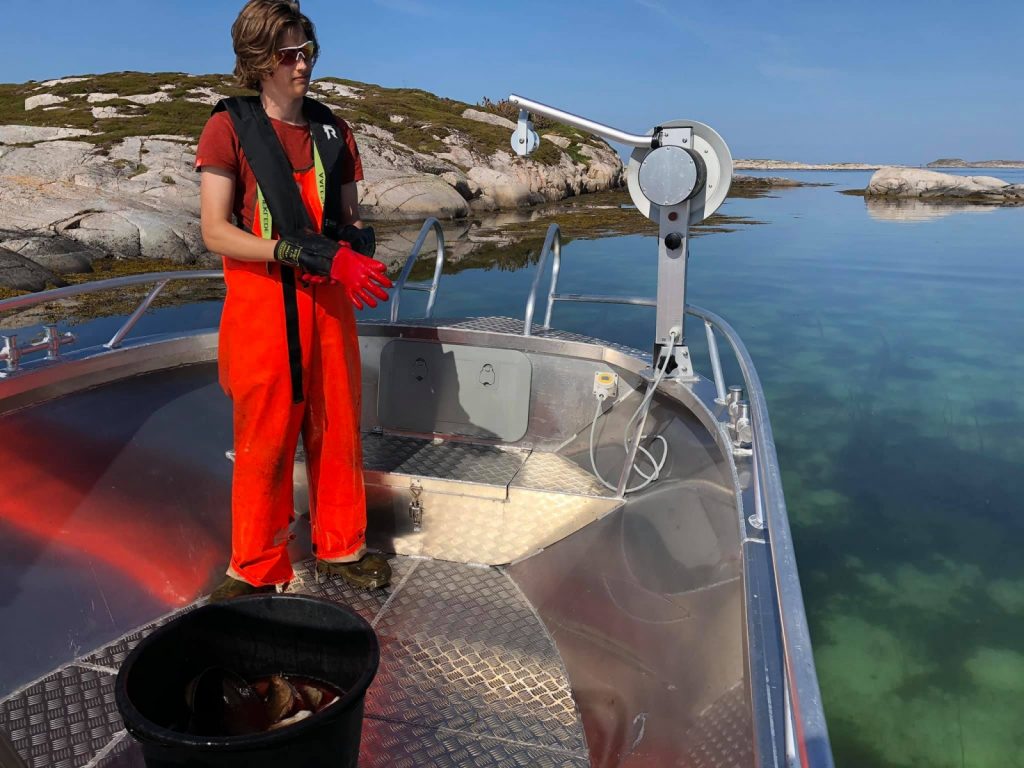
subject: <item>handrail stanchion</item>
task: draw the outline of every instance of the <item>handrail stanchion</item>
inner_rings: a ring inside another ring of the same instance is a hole
[[[443,230],[437,218],[429,217],[422,226],[416,241],[408,256],[398,279],[393,286],[390,314],[390,322],[397,322],[402,291],[404,289],[428,292],[429,296],[426,311],[426,317],[430,317],[432,313],[445,258],[446,252]],[[430,288],[417,285],[405,285],[414,264],[418,258],[427,236],[431,230],[435,231],[437,247],[434,275]]]
[[[561,242],[560,227],[553,222],[548,229],[527,303],[524,318],[524,336],[531,336],[537,291],[546,263],[548,255],[553,249],[556,253],[556,264],[560,264],[560,254]],[[545,325],[549,325],[550,319],[551,307],[554,300],[553,289],[549,294]]]
[[[752,487],[754,498],[754,512],[748,519],[748,523],[756,529],[761,530],[765,529],[765,506],[762,488],[761,464],[756,446],[758,441],[756,435],[756,427],[751,431],[754,432],[752,443],[755,449],[751,451],[752,473],[753,478]]]
[[[544,326],[550,328],[551,326],[551,319],[553,307],[555,300],[557,285],[560,269],[561,243],[560,231],[558,236],[553,243],[553,256],[552,273],[545,315]]]
[[[544,245],[538,262],[538,266],[527,302],[524,320],[524,336],[532,335],[533,316],[535,312],[536,296],[549,252],[553,255],[552,275],[545,312],[544,326],[550,328],[553,308],[556,301],[563,301],[583,303],[599,303],[656,307],[656,300],[643,297],[600,295],[561,294],[556,291],[560,271],[561,251],[561,234],[558,225],[553,223],[549,227]]]
[[[717,342],[712,325],[708,320],[704,321],[706,331],[709,353],[716,390],[716,397],[715,402],[720,405],[726,404],[726,395],[719,353]]]
[[[786,762],[787,768],[799,768],[800,763],[797,751],[793,716],[792,697],[788,680],[788,670],[787,672],[787,685],[783,687],[784,703],[785,750]]]
[[[11,334],[2,336],[3,345],[0,349],[0,360],[5,361],[5,373],[12,373],[18,370],[21,354],[21,350],[18,344],[17,334]]]
[[[437,242],[437,253],[434,273],[429,293],[427,305],[425,314],[427,318],[431,317],[442,272],[446,254],[443,230],[438,222],[436,226]]]
[[[165,286],[169,280],[161,280],[156,285],[109,341],[102,345],[109,349],[114,349],[118,347],[126,336],[133,328]]]

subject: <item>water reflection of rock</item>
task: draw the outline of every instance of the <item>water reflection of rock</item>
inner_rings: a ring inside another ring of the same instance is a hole
[[[498,212],[462,220],[442,222],[446,247],[445,273],[449,274],[472,268],[515,270],[537,261],[550,223],[557,222],[560,226],[563,246],[576,239],[586,240],[612,236],[639,234],[657,237],[657,224],[637,212],[625,190],[619,189],[608,192],[588,195],[530,209]],[[388,265],[389,274],[398,274],[417,240],[422,222],[402,224],[375,222],[378,246],[376,256]],[[734,217],[717,213],[706,221],[690,229],[692,236],[731,231],[738,225],[761,223],[744,217]],[[434,269],[436,249],[435,238],[431,232],[424,241],[420,258],[410,274],[410,280],[430,280]]]
[[[869,216],[875,220],[901,222],[917,222],[933,220],[958,213],[983,213],[996,210],[1002,206],[944,200],[930,200],[915,198],[864,197]]]
[[[539,228],[521,227],[550,214],[550,210],[540,209],[502,212],[469,220],[441,222],[445,243],[445,273],[453,273],[467,268],[491,265],[507,269],[523,266],[539,257],[547,222],[540,222]],[[388,225],[378,226],[376,258],[387,264],[389,273],[398,273],[410,254],[421,231],[422,222],[396,228]],[[432,277],[436,255],[436,237],[431,231],[423,243],[417,263],[410,275],[410,280],[428,280]],[[563,244],[570,240],[563,231]]]

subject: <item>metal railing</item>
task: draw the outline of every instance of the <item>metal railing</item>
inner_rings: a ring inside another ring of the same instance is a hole
[[[557,285],[560,268],[561,254],[561,235],[559,225],[552,223],[548,229],[527,303],[524,318],[524,335],[531,337],[537,292],[549,255],[553,256],[552,275],[545,312],[544,327],[549,327],[554,304],[557,301],[596,303],[607,303],[656,307],[656,301],[641,297],[624,297],[608,295],[595,295],[563,294],[557,293]]]
[[[429,293],[425,317],[431,317],[438,287],[445,259],[446,250],[443,230],[438,219],[431,217],[424,222],[417,239],[404,265],[401,273],[393,288],[390,313],[390,322],[397,322],[402,289],[421,291]],[[433,279],[429,287],[414,284],[406,285],[407,279],[431,230],[435,232],[437,245],[435,266]]]
[[[806,765],[823,768],[833,765],[832,757],[799,580],[777,454],[761,382],[747,350],[732,326],[716,314],[690,304],[686,313],[703,320],[709,330],[709,345],[717,353],[717,346],[710,344],[715,329],[728,340],[738,363],[749,397],[753,431],[753,474],[755,505],[754,515],[767,527],[781,623],[786,682],[787,762],[791,765]],[[800,734],[799,749],[793,734]]]
[[[71,286],[0,300],[0,317],[10,312],[77,296],[156,282],[153,288],[107,342],[101,347],[111,350],[119,347],[166,285],[171,280],[223,279],[223,272],[210,270],[153,273],[128,276]],[[5,365],[4,376],[18,372],[24,356],[46,350],[46,360],[54,361],[60,359],[60,347],[75,342],[76,338],[72,333],[59,334],[55,325],[45,325],[43,339],[24,346],[18,346],[16,334],[1,336],[3,343],[0,347],[0,359]]]

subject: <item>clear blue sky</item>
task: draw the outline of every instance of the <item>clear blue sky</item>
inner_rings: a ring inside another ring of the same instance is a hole
[[[654,0],[465,0],[304,0],[301,7],[315,21],[324,51],[316,73],[394,86],[416,87],[471,103],[515,92],[636,133],[668,119],[693,118],[710,124],[724,136],[736,157],[765,157],[813,162],[846,161],[921,163],[940,157],[1024,159],[1024,81],[1019,57],[1024,38],[1024,1],[963,2],[904,0],[757,2]],[[242,3],[238,0],[0,0],[1,82],[19,82],[79,74],[126,70],[228,73],[233,65],[229,27]]]

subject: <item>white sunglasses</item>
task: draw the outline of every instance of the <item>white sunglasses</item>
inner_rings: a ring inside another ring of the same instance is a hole
[[[308,41],[301,45],[281,48],[277,50],[278,63],[286,65],[293,65],[302,60],[311,62],[317,57],[317,45],[312,41]]]

